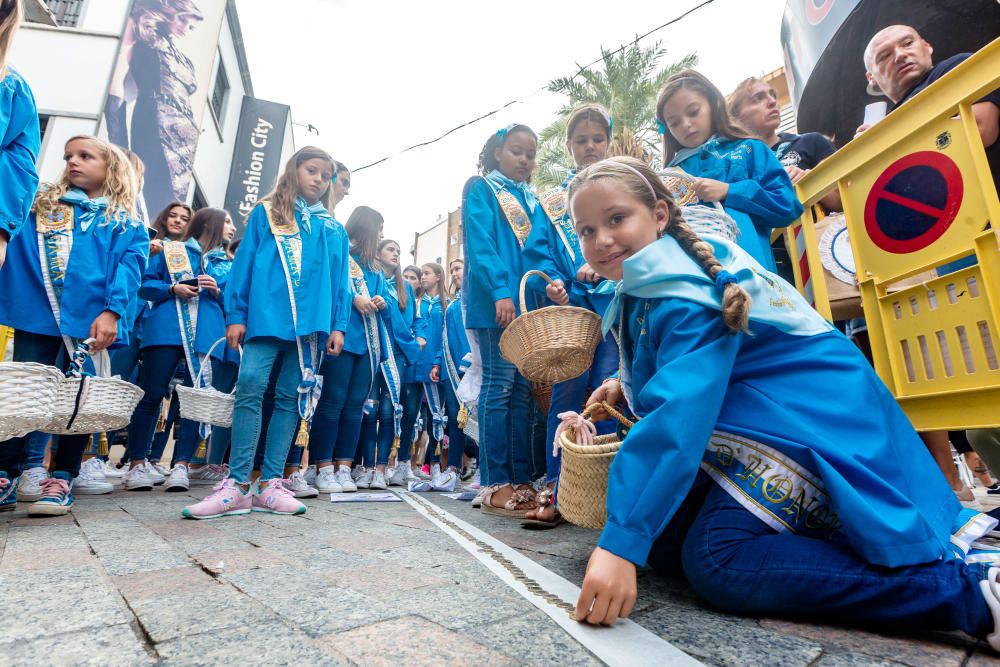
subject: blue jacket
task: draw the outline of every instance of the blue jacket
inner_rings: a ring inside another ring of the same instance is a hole
[[[149,302],[152,306],[147,312],[142,324],[144,333],[139,347],[164,346],[183,346],[176,302],[178,298],[170,294],[172,282],[165,260],[165,253],[161,252],[150,259],[138,293],[140,298]],[[221,290],[218,297],[210,296],[208,292],[202,292],[198,298],[198,312],[195,339],[195,352],[206,355],[214,342],[225,336],[225,318],[223,312],[224,288],[227,281],[231,262],[203,262],[200,244],[194,239],[190,239],[184,244],[195,277],[203,273],[215,278]],[[213,357],[223,361],[225,344],[221,344],[213,351]]]
[[[298,336],[319,333],[326,337],[332,330],[346,333],[352,305],[348,277],[348,237],[343,227],[334,221],[325,222],[314,218],[308,232],[303,228],[300,217],[296,214],[302,241],[301,281],[295,292],[299,326],[294,331],[287,285],[277,246],[262,205],[257,205],[248,217],[246,230],[233,262],[224,299],[226,324],[244,324],[247,328],[246,341],[259,337],[271,337],[290,342]]]
[[[368,344],[365,329],[365,321],[360,312],[353,307],[353,297],[357,294],[351,294],[352,304],[349,321],[345,337],[344,350],[354,354],[368,354]],[[364,265],[358,262],[361,266],[370,299],[376,296],[382,296],[386,298],[385,278],[381,271]],[[359,261],[356,256],[354,261]]]
[[[12,238],[17,235],[27,219],[39,182],[37,171],[35,166],[40,148],[40,135],[37,110],[32,92],[22,77],[15,70],[8,70],[8,74],[0,84],[0,184],[0,230],[4,230]]]
[[[430,382],[429,375],[434,365],[441,366],[443,361],[442,350],[443,340],[444,312],[440,297],[430,297],[425,295],[421,300],[420,306],[421,310],[421,318],[424,322],[426,327],[426,346],[421,350],[415,369],[415,382]]]
[[[460,377],[450,379],[457,384],[471,364],[471,360],[465,358],[471,352],[465,329],[462,312],[461,291],[456,298],[449,303],[445,313],[445,324],[448,340],[448,353]],[[449,364],[442,360],[441,370],[443,378],[450,375]]]
[[[392,336],[397,365],[400,372],[404,373],[405,367],[414,365],[419,357],[420,349],[413,332],[413,327],[416,315],[416,305],[412,287],[404,281],[407,299],[407,304],[404,310],[400,311],[398,297],[392,279],[386,279],[384,297],[388,305],[382,315],[388,326]]]
[[[18,330],[51,336],[63,334],[80,339],[88,338],[92,322],[106,309],[119,316],[117,339],[113,346],[128,345],[131,327],[129,303],[138,289],[148,260],[149,239],[145,226],[130,218],[123,224],[106,224],[102,213],[85,233],[80,225],[81,207],[74,206],[73,244],[60,302],[61,320],[57,324],[46,295],[40,263],[35,213],[31,213],[27,222],[9,244],[6,261],[0,271],[0,322]]]
[[[729,191],[722,203],[727,213],[738,223],[741,234],[737,242],[769,271],[775,271],[776,267],[770,245],[771,229],[786,227],[801,216],[804,209],[798,200],[793,186],[786,172],[771,150],[762,141],[755,139],[741,139],[737,140],[713,137],[683,160],[672,162],[692,176],[717,180],[729,184]]]
[[[470,329],[497,329],[495,301],[508,298],[514,301],[516,312],[520,315],[519,288],[525,267],[522,250],[490,187],[482,177],[473,177],[466,182],[463,193],[462,218],[467,266],[463,286],[463,293],[466,299],[467,325]],[[512,192],[531,217],[532,227],[547,225],[551,226],[541,205],[536,205],[534,213],[529,212],[523,193],[516,189]]]

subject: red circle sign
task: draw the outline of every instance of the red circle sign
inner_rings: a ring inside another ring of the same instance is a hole
[[[937,241],[954,221],[961,206],[964,190],[961,172],[953,160],[942,153],[922,151],[902,157],[892,164],[880,175],[873,185],[866,201],[864,216],[865,228],[872,241],[881,249],[894,254],[905,254],[922,250]]]

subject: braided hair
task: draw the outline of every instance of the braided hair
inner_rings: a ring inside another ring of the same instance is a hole
[[[484,176],[499,168],[499,162],[495,156],[496,149],[502,147],[510,135],[514,133],[521,132],[527,133],[537,142],[538,138],[534,131],[526,125],[520,124],[514,124],[493,134],[488,138],[481,151],[479,156],[478,163],[479,172]]]
[[[714,280],[724,268],[716,258],[712,246],[697,235],[685,221],[681,209],[673,200],[665,184],[646,163],[634,158],[621,156],[602,160],[579,172],[570,186],[568,195],[570,202],[577,192],[591,182],[602,179],[618,181],[634,197],[652,210],[660,200],[664,201],[669,209],[668,222],[663,232],[673,237],[687,254],[698,263],[707,276]],[[738,283],[727,283],[724,288],[722,303],[722,316],[726,326],[734,332],[749,332],[748,326],[751,297]]]

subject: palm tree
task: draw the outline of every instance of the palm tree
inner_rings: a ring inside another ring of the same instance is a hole
[[[612,147],[632,155],[642,154],[651,159],[659,154],[660,146],[653,109],[657,93],[668,78],[679,70],[695,66],[699,60],[697,54],[691,53],[662,69],[658,69],[659,62],[666,53],[659,42],[644,48],[636,42],[613,52],[602,47],[602,65],[600,69],[583,68],[574,76],[555,79],[548,84],[549,91],[565,94],[568,98],[559,111],[559,118],[540,132],[536,171],[533,176],[533,182],[539,190],[558,185],[564,180],[573,163],[565,148],[566,119],[575,106],[588,102],[598,102],[610,111],[613,123]]]

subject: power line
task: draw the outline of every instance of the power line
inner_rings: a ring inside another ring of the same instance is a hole
[[[385,162],[390,159],[419,148],[433,144],[440,141],[459,130],[472,125],[497,114],[507,108],[516,104],[522,103],[548,88],[547,84],[524,96],[510,101],[477,117],[462,123],[436,137],[410,146],[355,169],[354,173]],[[610,56],[620,53],[630,45],[635,44],[655,33],[680,21],[704,7],[714,2],[716,0],[706,0],[681,14],[635,38],[632,42],[606,54]],[[590,68],[604,60],[605,54],[588,64],[580,67],[570,80],[574,79]]]

